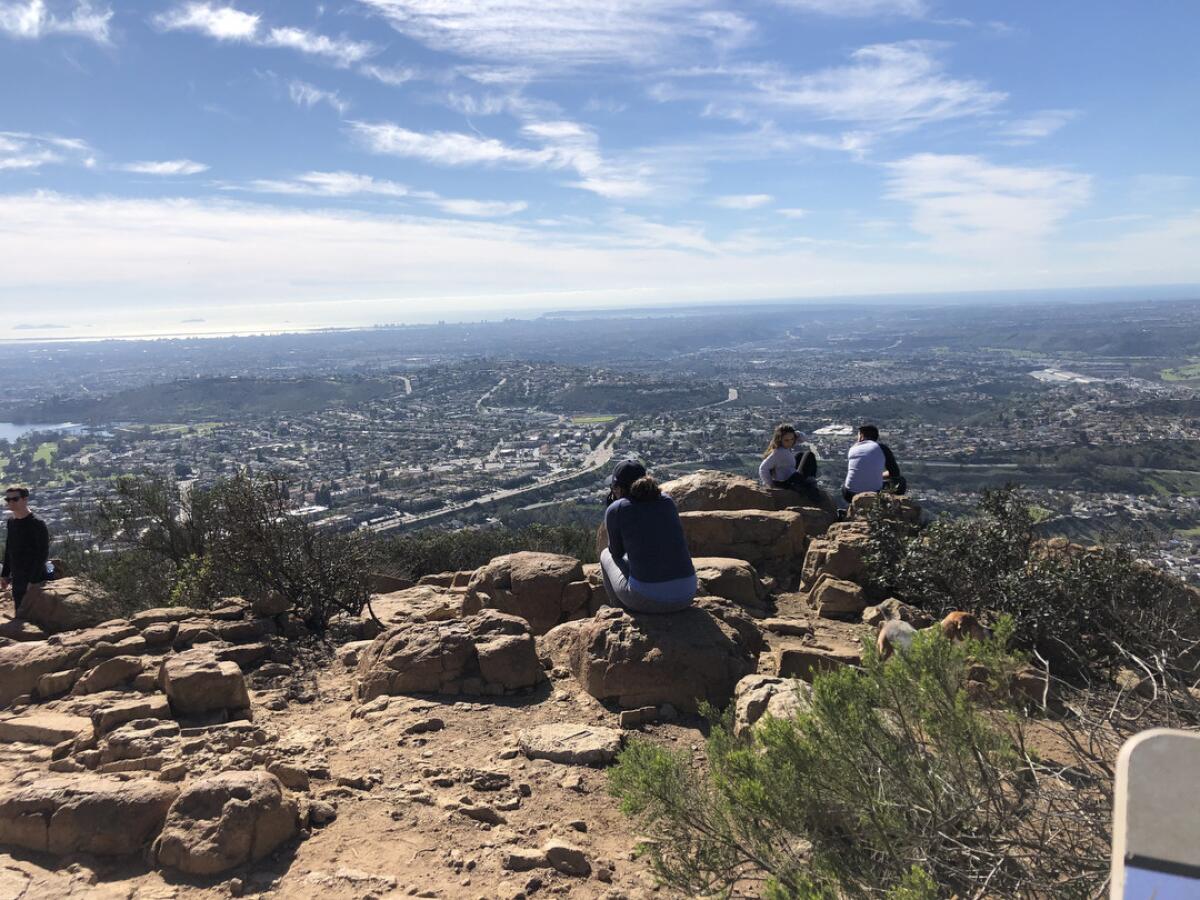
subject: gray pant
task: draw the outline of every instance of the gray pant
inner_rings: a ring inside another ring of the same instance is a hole
[[[605,588],[612,605],[623,607],[632,611],[648,613],[664,613],[677,612],[690,606],[691,602],[669,605],[644,596],[636,591],[630,586],[628,577],[622,570],[607,547],[601,551],[600,560],[601,571]]]

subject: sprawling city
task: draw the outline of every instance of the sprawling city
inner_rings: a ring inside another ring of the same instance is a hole
[[[77,344],[3,345],[0,360],[11,376],[1,409],[0,473],[6,481],[29,483],[40,512],[60,534],[72,531],[72,509],[101,503],[121,475],[154,474],[200,485],[241,470],[282,473],[294,488],[295,514],[328,528],[389,532],[422,528],[488,527],[506,520],[598,521],[610,461],[638,457],[664,479],[711,467],[753,477],[774,425],[792,422],[819,454],[823,486],[836,493],[858,424],[877,423],[901,463],[910,491],[932,514],[969,508],[980,490],[1014,482],[1032,493],[1044,531],[1087,541],[1124,534],[1149,542],[1160,565],[1191,580],[1200,579],[1200,376],[1195,366],[1198,302],[893,307],[796,305],[753,310],[697,309],[299,335]]]

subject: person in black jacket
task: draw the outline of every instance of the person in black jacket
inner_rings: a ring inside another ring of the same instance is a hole
[[[24,487],[9,487],[5,492],[5,504],[11,515],[5,524],[7,528],[3,565],[0,571],[0,591],[11,587],[14,601],[14,613],[18,608],[30,584],[37,584],[46,580],[49,555],[49,533],[46,525],[31,512],[28,504],[29,490]]]

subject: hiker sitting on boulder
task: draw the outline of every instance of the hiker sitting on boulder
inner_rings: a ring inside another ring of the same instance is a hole
[[[605,513],[608,546],[600,554],[602,578],[611,603],[636,612],[665,613],[680,611],[690,606],[697,592],[697,580],[675,502],[662,493],[656,481],[647,475],[644,466],[634,460],[625,460],[617,466],[612,477],[611,503]]]
[[[821,503],[820,490],[816,482],[817,466],[816,456],[810,448],[799,452],[796,446],[803,438],[791,424],[781,424],[775,430],[759,468],[759,478],[766,487],[790,489],[800,494],[812,503]]]
[[[857,442],[852,445],[847,454],[848,466],[842,494],[847,503],[851,503],[857,494],[886,490],[897,495],[906,493],[906,482],[891,450],[879,441],[879,430],[875,425],[860,425]]]

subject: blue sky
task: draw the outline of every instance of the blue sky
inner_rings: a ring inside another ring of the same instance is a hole
[[[1193,0],[1010,2],[910,0],[353,0],[337,3],[0,1],[0,308],[26,337],[277,329],[499,315],[543,308],[822,297],[850,294],[1200,283],[1199,6]]]

